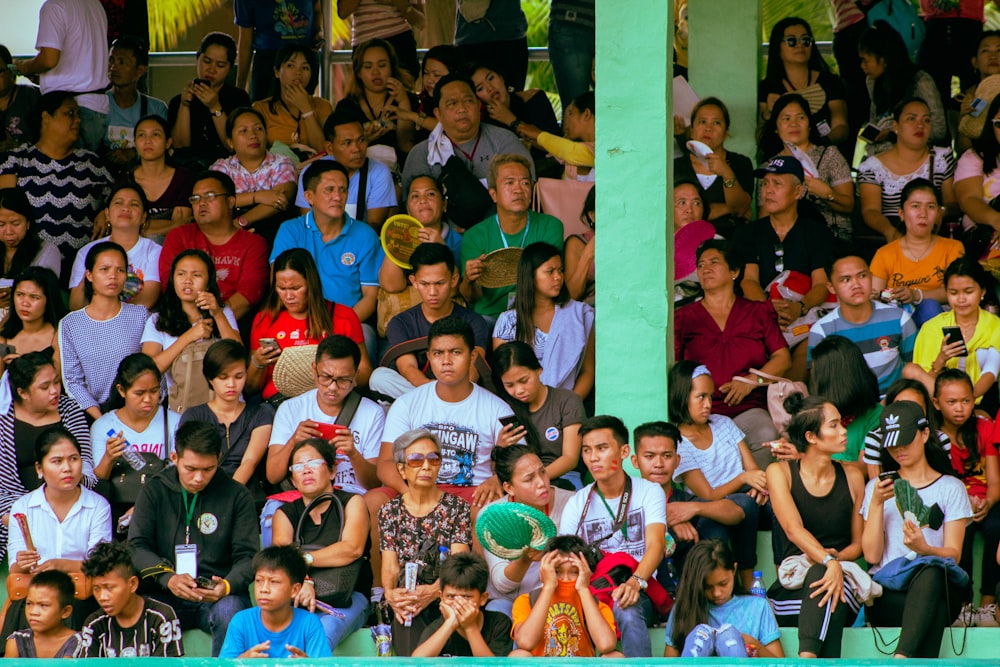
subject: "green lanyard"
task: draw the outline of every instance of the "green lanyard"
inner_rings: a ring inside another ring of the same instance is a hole
[[[617,514],[613,511],[602,493],[597,487],[596,482],[592,488],[600,498],[614,522],[613,529],[615,525],[619,525],[624,540],[627,541],[627,521],[624,520],[629,506],[631,491],[631,479],[626,477],[626,486],[619,502],[619,510]]]
[[[191,499],[190,507],[188,504],[188,495],[185,489],[182,488],[182,498],[186,514],[185,535],[185,544],[189,544],[190,532],[190,525],[195,513],[195,507],[198,493],[194,493]]]

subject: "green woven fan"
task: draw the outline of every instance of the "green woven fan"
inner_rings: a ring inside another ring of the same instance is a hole
[[[557,529],[553,521],[542,512],[524,504],[511,502],[499,502],[487,506],[478,516],[476,522],[476,531],[477,537],[484,548],[495,556],[507,560],[514,560],[520,557],[526,548],[540,550],[544,548],[549,540],[557,534]]]
[[[905,520],[909,520],[919,527],[927,526],[929,522],[930,509],[926,506],[916,490],[906,479],[895,479],[894,486],[894,496],[898,511]]]

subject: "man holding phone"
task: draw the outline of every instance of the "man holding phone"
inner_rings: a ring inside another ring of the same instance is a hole
[[[134,563],[151,596],[171,606],[177,613],[183,629],[198,628],[212,635],[212,655],[218,657],[231,617],[238,612],[250,607],[248,589],[252,576],[251,560],[259,547],[259,534],[253,500],[248,489],[225,474],[217,474],[222,446],[221,437],[214,425],[192,420],[182,425],[176,432],[175,451],[170,455],[174,465],[148,482],[138,496],[127,539],[134,550]]]
[[[370,399],[358,396],[352,416],[344,412],[355,400],[348,400],[355,393],[355,380],[361,356],[359,345],[345,336],[333,335],[320,342],[312,368],[317,388],[282,403],[275,414],[267,456],[266,471],[269,482],[279,485],[288,475],[289,456],[295,444],[309,438],[323,438],[336,448],[337,456],[335,486],[347,492],[363,495],[370,489],[379,486],[376,469],[385,417],[383,409]]]

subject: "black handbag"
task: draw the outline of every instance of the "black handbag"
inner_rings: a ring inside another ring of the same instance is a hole
[[[138,452],[147,463],[139,470],[135,470],[120,456],[113,465],[109,480],[110,484],[108,500],[113,504],[134,506],[140,492],[147,482],[167,467],[167,462],[151,452]],[[169,421],[166,404],[163,407],[164,435],[164,450],[169,449],[168,425]]]
[[[332,567],[311,567],[310,572],[317,599],[334,607],[345,608],[350,606],[352,596],[361,568],[364,563],[364,558],[359,558],[347,565]],[[301,545],[301,533],[304,522],[313,508],[326,501],[330,501],[330,507],[324,515],[321,524],[321,534],[335,508],[339,516],[339,528],[336,542],[342,539],[345,520],[344,506],[333,493],[323,493],[306,506],[297,523],[294,536],[294,542],[302,552],[309,552],[321,549],[329,545],[321,544]]]
[[[487,190],[460,158],[452,155],[444,165],[440,179],[442,190],[448,204],[447,211],[447,218],[463,229],[468,229],[487,217],[494,210],[494,204]]]

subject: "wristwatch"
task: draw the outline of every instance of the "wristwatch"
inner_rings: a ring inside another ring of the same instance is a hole
[[[222,108],[218,109],[210,112],[213,117],[220,117],[222,116],[224,112]]]
[[[832,192],[826,196],[826,199],[831,202],[835,200],[835,196],[834,192],[830,191]]]
[[[735,176],[734,178],[726,180],[725,178],[723,181],[723,186],[728,189],[730,189],[734,187],[736,183],[736,181]]]
[[[314,558],[312,554],[312,553],[307,552],[303,554],[303,558],[307,565],[311,567],[313,564]]]
[[[645,591],[648,586],[648,581],[636,574],[632,574],[630,577],[638,582],[640,591]]]
[[[831,554],[827,554],[824,558],[821,563],[824,567],[825,566],[830,562],[839,560]]]

